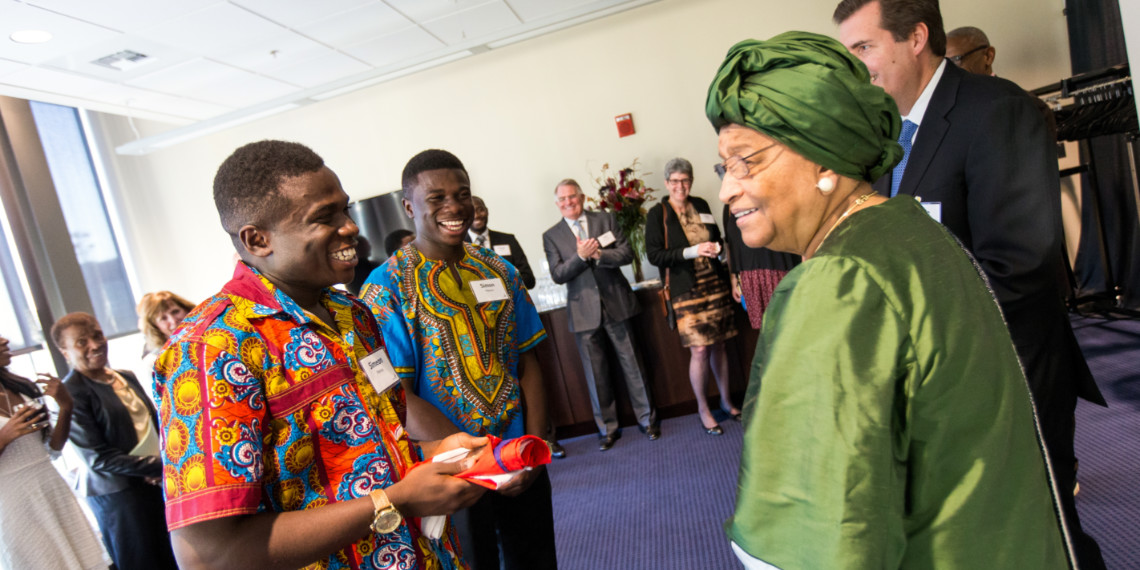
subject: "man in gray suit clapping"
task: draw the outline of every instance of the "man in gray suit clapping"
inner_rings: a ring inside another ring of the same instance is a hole
[[[620,267],[632,262],[632,248],[611,214],[602,212],[587,212],[582,209],[585,197],[578,183],[572,179],[565,179],[555,187],[556,204],[564,218],[543,234],[544,248],[553,282],[567,284],[569,328],[574,334],[585,372],[596,424],[599,430],[601,452],[608,450],[621,435],[606,356],[604,336],[608,336],[619,359],[632,405],[641,430],[653,441],[660,436],[655,410],[633,347],[629,319],[641,310]]]

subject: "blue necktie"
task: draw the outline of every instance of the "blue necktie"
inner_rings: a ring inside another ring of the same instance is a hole
[[[890,196],[893,197],[897,195],[909,157],[912,147],[912,142],[918,125],[908,120],[904,120],[902,126],[898,141],[903,148],[904,154],[903,158],[895,167],[892,172],[892,179]]]

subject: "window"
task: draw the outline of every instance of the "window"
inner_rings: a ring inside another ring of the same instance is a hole
[[[134,298],[125,266],[114,234],[77,111],[73,108],[31,101],[30,106],[65,221],[96,317],[109,337],[119,336],[137,331],[137,321]]]

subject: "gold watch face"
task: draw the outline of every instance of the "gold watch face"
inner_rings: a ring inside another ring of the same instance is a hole
[[[398,528],[402,521],[402,516],[394,507],[390,506],[377,513],[371,526],[372,530],[378,534],[385,534],[393,532]]]

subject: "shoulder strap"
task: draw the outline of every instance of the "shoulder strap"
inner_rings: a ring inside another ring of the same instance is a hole
[[[662,211],[664,235],[664,248],[668,251],[668,236],[667,213],[666,209],[671,208],[671,207],[667,202],[662,204]],[[670,268],[667,266],[665,270],[665,276],[664,289],[667,300],[671,298],[669,287],[670,287]]]

